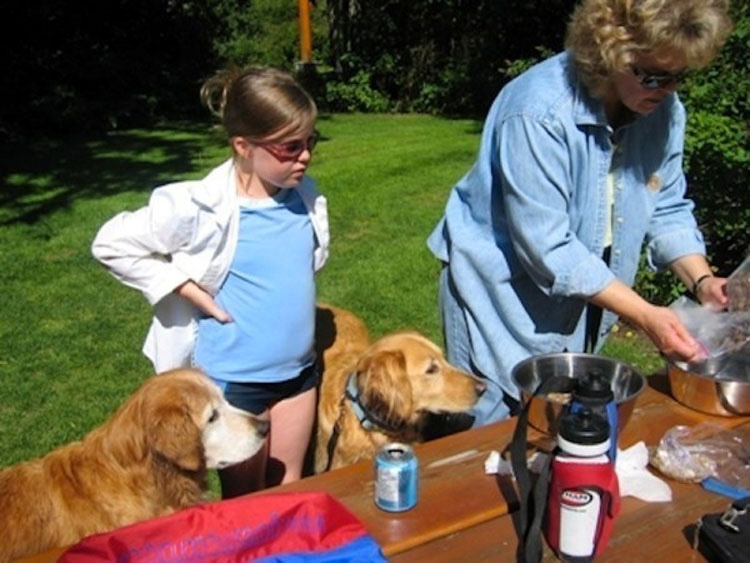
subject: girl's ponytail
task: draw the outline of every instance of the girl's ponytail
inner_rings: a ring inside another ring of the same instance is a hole
[[[315,122],[317,111],[314,101],[299,83],[290,74],[273,68],[257,67],[242,69],[232,66],[226,70],[220,71],[205,81],[200,90],[201,101],[212,113],[220,118],[229,138],[237,136],[244,136],[258,140],[262,139],[290,125],[302,125]]]
[[[223,116],[229,88],[241,73],[239,69],[234,64],[227,69],[219,71],[203,83],[200,90],[200,98],[203,105],[207,107],[211,113],[223,120]]]

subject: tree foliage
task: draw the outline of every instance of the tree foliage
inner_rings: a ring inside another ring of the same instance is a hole
[[[690,192],[697,205],[699,219],[709,242],[709,249],[725,274],[741,262],[746,252],[750,250],[750,191],[748,184],[750,168],[750,3],[734,1],[735,30],[715,63],[692,79],[682,96],[689,111],[686,158]]]
[[[389,99],[393,110],[456,114],[481,114],[487,109],[503,80],[505,68],[510,61],[527,56],[541,43],[555,50],[562,48],[566,16],[575,4],[574,0],[546,0],[542,2],[523,0],[383,0],[375,3],[362,0],[327,0],[329,28],[329,64],[334,69],[329,81],[361,84],[365,75],[370,79],[366,85]]]
[[[32,134],[69,132],[88,127],[114,127],[143,122],[168,114],[175,115],[192,107],[197,99],[197,79],[212,62],[211,41],[214,20],[203,3],[142,0],[123,0],[93,3],[42,1],[18,3],[3,11],[3,36],[4,86],[0,91],[0,133]]]
[[[162,119],[205,114],[197,101],[201,81],[221,66],[263,64],[294,71],[298,58],[299,33],[297,0],[111,0],[102,4],[40,0],[33,3],[17,4],[3,13],[4,88],[0,90],[0,136],[71,132],[84,128],[117,128]],[[577,0],[317,0],[312,3],[313,43],[317,72],[301,74],[322,108],[336,111],[417,112],[482,117],[504,83],[536,61],[562,48],[566,22]],[[707,238],[712,259],[722,273],[728,273],[750,245],[750,192],[747,188],[750,73],[750,3],[746,0],[732,1],[735,31],[715,64],[690,78],[680,91],[689,112],[686,158],[690,196],[698,203],[697,214]],[[638,280],[642,290],[665,301],[676,288],[645,271]]]

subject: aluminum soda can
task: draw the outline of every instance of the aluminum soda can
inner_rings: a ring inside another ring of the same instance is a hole
[[[411,509],[416,505],[418,496],[418,461],[413,449],[408,445],[400,443],[389,443],[382,447],[378,452],[375,458],[375,492],[374,496],[375,504],[383,510],[391,512],[401,512]]]

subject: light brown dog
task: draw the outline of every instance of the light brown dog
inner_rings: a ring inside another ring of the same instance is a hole
[[[226,467],[251,457],[261,448],[268,430],[268,424],[230,406],[224,399],[219,389],[206,377],[196,370],[176,370],[149,378],[106,423],[91,432],[82,440],[60,448],[39,459],[17,465],[0,472],[0,562],[52,548],[74,543],[83,537],[175,511],[206,500],[205,469]]]
[[[485,385],[479,379],[452,366],[446,361],[440,348],[417,332],[400,332],[388,335],[371,344],[365,324],[351,312],[325,305],[319,305],[317,335],[323,370],[319,396],[317,430],[315,449],[315,469],[316,473],[350,464],[373,456],[379,447],[389,442],[412,443],[422,441],[422,418],[425,413],[463,412],[471,408],[485,389]],[[319,322],[323,316],[328,317],[328,323]],[[332,455],[329,463],[329,448]]]

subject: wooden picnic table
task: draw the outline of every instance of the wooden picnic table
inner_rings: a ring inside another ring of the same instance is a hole
[[[732,500],[704,490],[698,485],[679,482],[662,477],[672,488],[672,501],[665,503],[648,503],[632,497],[624,497],[607,549],[596,561],[608,562],[657,561],[702,562],[706,559],[692,548],[692,534],[696,523],[702,515],[713,512],[723,512]],[[515,561],[518,543],[515,527],[514,513],[501,517],[492,518],[408,550],[396,553],[389,560],[398,563],[405,562],[446,563],[464,560],[483,561]],[[642,440],[648,446],[655,446],[668,429],[680,424],[689,426],[708,421],[727,427],[750,426],[747,417],[716,417],[697,412],[678,404],[669,394],[666,376],[656,375],[649,378],[649,387],[638,399],[631,418],[620,437],[620,448],[624,449]],[[553,561],[557,558],[545,545],[543,561]],[[505,429],[504,444],[510,443],[514,426],[509,430]]]
[[[419,561],[432,562],[470,560],[514,561],[517,542],[512,514],[517,508],[516,490],[510,479],[485,474],[484,463],[492,451],[503,451],[510,443],[516,422],[515,418],[417,445],[415,449],[419,460],[419,501],[416,507],[404,513],[388,513],[377,508],[373,501],[373,463],[367,461],[254,494],[323,490],[337,498],[360,519],[392,562]],[[631,497],[624,498],[607,551],[598,561],[626,561],[668,558],[677,561],[704,561],[692,548],[683,531],[705,513],[722,511],[730,503],[729,499],[704,491],[697,485],[668,481],[673,490],[673,500],[668,503],[647,503]],[[692,425],[709,420],[727,427],[749,424],[747,417],[715,417],[696,412],[679,404],[669,396],[666,377],[657,374],[649,378],[649,386],[638,398],[630,419],[620,436],[620,448],[624,449],[642,440],[649,446],[656,445],[666,430],[678,424]],[[52,550],[27,561],[50,561],[62,550]],[[543,440],[543,435],[530,430],[529,441]],[[544,559],[555,559],[548,550]]]

